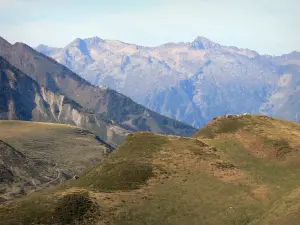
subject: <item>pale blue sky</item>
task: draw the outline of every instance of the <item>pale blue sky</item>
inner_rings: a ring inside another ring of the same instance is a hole
[[[94,36],[98,36],[104,39],[116,39],[126,42],[149,46],[153,46],[169,42],[191,41],[198,36],[204,36],[223,45],[231,45],[255,50],[261,53],[275,55],[287,53],[296,50],[300,51],[300,0],[294,0],[105,0],[48,0],[0,0],[0,35],[13,43],[17,41],[24,42],[34,47],[42,43],[50,46],[61,47],[66,45],[77,37],[84,38]]]

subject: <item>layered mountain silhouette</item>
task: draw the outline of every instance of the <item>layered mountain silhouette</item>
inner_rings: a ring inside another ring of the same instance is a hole
[[[3,39],[0,39],[1,85],[0,95],[1,107],[0,114],[2,119],[17,119],[24,120],[45,121],[70,124],[85,128],[95,132],[105,141],[115,146],[119,144],[129,132],[141,130],[180,135],[190,135],[195,132],[194,128],[188,125],[158,114],[136,103],[129,98],[110,89],[93,86],[88,82],[54,60],[40,53],[23,43],[17,43],[12,45]]]
[[[53,48],[43,45],[38,46],[37,50],[51,57],[74,71],[93,84],[107,86],[130,97],[137,102],[159,113],[185,122],[197,127],[201,127],[216,116],[227,114],[237,114],[246,112],[253,113],[261,113],[296,121],[300,121],[300,101],[298,100],[300,83],[300,53],[296,52],[276,57],[259,54],[255,51],[229,46],[223,46],[204,37],[197,37],[194,41],[186,43],[169,43],[155,47],[145,47],[113,40],[104,40],[98,37],[83,39],[77,39],[63,48]]]

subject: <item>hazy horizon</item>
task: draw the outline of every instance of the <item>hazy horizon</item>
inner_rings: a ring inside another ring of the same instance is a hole
[[[50,6],[47,0],[0,0],[0,9],[2,18],[0,22],[1,36],[11,42],[23,42],[34,47],[40,44],[44,44],[53,47],[64,47],[75,39],[97,36],[103,39],[116,40],[139,45],[152,47],[171,42],[191,42],[198,36],[203,36],[222,45],[252,49],[262,54],[275,55],[280,55],[300,50],[298,42],[300,38],[300,19],[298,15],[299,2],[295,0],[280,1],[262,0],[244,1],[230,0],[226,1],[216,0],[209,1],[205,0],[198,1],[194,0],[161,0],[143,1],[129,0],[125,2],[117,0],[107,1],[90,0],[81,5],[79,0],[52,1]]]

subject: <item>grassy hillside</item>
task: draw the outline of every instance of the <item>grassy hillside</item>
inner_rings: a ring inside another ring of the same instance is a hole
[[[178,225],[187,224],[225,224],[241,224],[298,224],[299,212],[300,164],[300,125],[295,123],[262,116],[241,116],[243,117],[218,118],[190,138],[173,136],[167,136],[143,132],[129,135],[126,141],[100,164],[87,170],[83,174],[79,175],[79,179],[68,182],[56,189],[49,189],[12,203],[7,203],[0,206],[0,217],[8,224],[76,224],[76,220],[80,224],[113,224],[117,225],[162,224]],[[56,208],[62,208],[61,201],[67,201],[63,206],[62,212],[67,212],[69,222],[63,221]],[[74,208],[68,205],[71,200],[81,207],[76,208],[77,212],[73,214]],[[83,215],[79,218],[75,215]]]
[[[1,179],[0,184],[1,193],[8,197],[20,194],[20,192],[30,192],[34,189],[55,184],[72,177],[73,175],[81,172],[85,169],[99,163],[107,153],[111,150],[110,146],[103,143],[93,134],[85,130],[72,126],[48,123],[44,123],[17,121],[0,121],[0,145],[1,175],[6,173],[7,179]]]

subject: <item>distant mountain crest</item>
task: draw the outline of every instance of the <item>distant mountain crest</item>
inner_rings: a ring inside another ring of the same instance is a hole
[[[76,39],[67,46],[66,48],[78,48],[76,49],[80,50],[81,53],[87,56],[89,56],[89,52],[86,41],[82,39],[78,38]]]
[[[98,44],[106,42],[102,39],[96,36],[93,37],[84,39],[85,42],[89,44]]]
[[[35,49],[43,54],[47,55],[50,54],[54,54],[60,51],[62,49],[60,48],[50,47],[46,45],[41,44],[39,45],[35,48]]]
[[[0,50],[6,49],[10,47],[12,45],[10,43],[0,36]]]
[[[192,47],[196,49],[202,50],[207,49],[217,48],[221,47],[221,45],[214,42],[204,37],[200,36],[198,36],[191,44]]]

